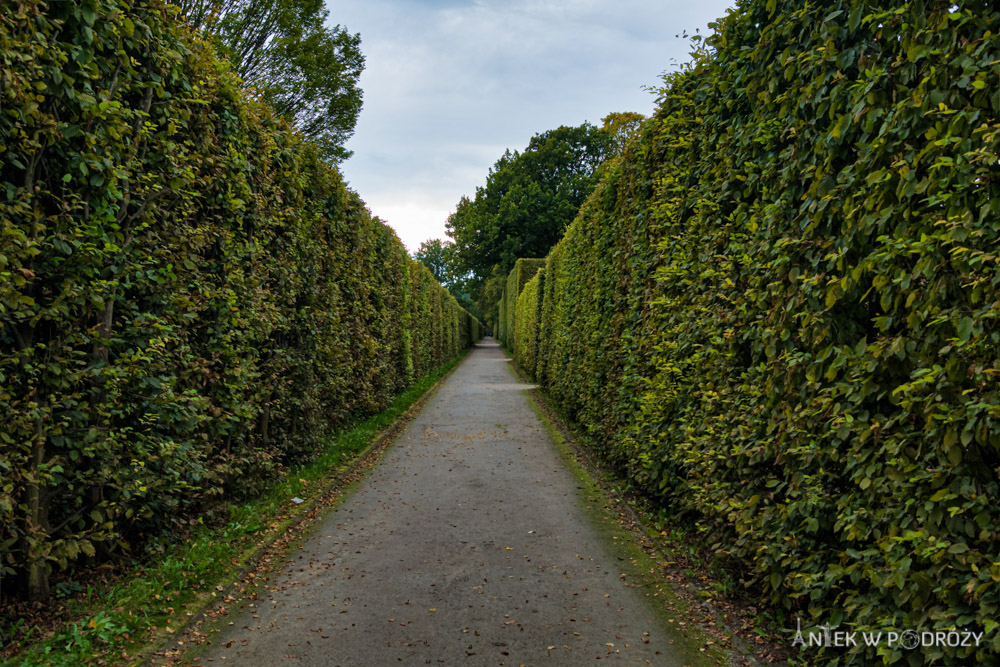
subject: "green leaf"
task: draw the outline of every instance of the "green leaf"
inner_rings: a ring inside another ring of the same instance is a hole
[[[962,342],[966,342],[969,340],[974,324],[971,317],[966,316],[966,317],[961,318],[956,329],[957,336]]]

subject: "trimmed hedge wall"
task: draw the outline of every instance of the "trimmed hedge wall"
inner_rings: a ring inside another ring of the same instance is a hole
[[[17,586],[33,597],[44,597],[50,572],[92,562],[185,522],[212,498],[248,492],[291,462],[310,457],[339,425],[382,408],[411,381],[454,356],[481,336],[481,326],[408,254],[391,229],[372,217],[333,169],[264,105],[246,98],[228,67],[159,0],[99,0],[76,3],[23,0],[0,16],[0,428],[0,572],[6,592]]]
[[[514,353],[521,369],[531,377],[535,376],[538,356],[539,330],[545,269],[543,267],[526,283],[517,300],[515,315],[514,332]]]
[[[968,629],[987,633],[978,647],[811,649],[807,659],[839,664],[995,664],[1000,650],[1000,511],[1000,324],[1000,11],[993,2],[744,1],[717,25],[706,49],[688,70],[666,77],[657,112],[605,178],[546,261],[535,376],[553,398],[596,435],[605,453],[680,521],[693,521],[713,550],[739,564],[748,584],[808,627],[824,624],[859,630]],[[514,347],[529,370],[530,347]],[[528,295],[520,312],[534,327]]]
[[[498,340],[509,349],[513,349],[515,342],[515,314],[518,297],[526,284],[545,263],[545,259],[521,258],[516,261],[514,266],[508,275],[506,282],[499,304],[498,329]]]

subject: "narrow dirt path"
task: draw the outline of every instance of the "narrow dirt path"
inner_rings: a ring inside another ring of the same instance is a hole
[[[212,648],[200,658],[200,664],[403,665],[440,664],[497,665],[578,665],[598,659],[629,665],[683,665],[641,594],[621,582],[615,559],[580,509],[576,479],[566,469],[524,393],[528,386],[515,379],[502,350],[488,338],[474,350],[400,436],[396,444],[357,491],[325,519],[256,604],[234,618],[228,635],[213,635]]]

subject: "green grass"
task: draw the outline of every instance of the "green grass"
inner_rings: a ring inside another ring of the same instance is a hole
[[[338,477],[376,444],[378,436],[394,423],[465,357],[466,352],[422,379],[401,395],[385,410],[351,427],[331,434],[326,447],[313,462],[290,471],[254,501],[229,505],[229,520],[218,526],[197,525],[186,539],[152,561],[142,565],[105,590],[79,590],[70,583],[56,587],[53,603],[66,606],[64,617],[78,619],[57,629],[51,636],[41,638],[20,619],[11,620],[4,635],[16,637],[15,655],[4,660],[2,665],[44,665],[127,664],[149,655],[189,623],[190,619],[219,599],[224,592],[251,568],[262,550],[297,525],[338,482]],[[296,496],[307,501],[297,506],[289,501]]]

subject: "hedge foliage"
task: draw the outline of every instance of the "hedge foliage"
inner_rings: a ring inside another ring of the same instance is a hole
[[[540,331],[540,320],[545,271],[543,267],[526,283],[517,298],[515,313],[514,332],[514,355],[523,371],[533,377],[536,372],[538,360],[538,350]]]
[[[545,264],[545,258],[522,258],[517,260],[507,277],[499,304],[499,310],[497,330],[498,340],[512,351],[515,344],[515,315],[518,297],[526,284]]]
[[[715,551],[742,564],[748,584],[810,625],[841,625],[841,629],[967,629],[987,632],[978,648],[830,648],[819,656],[833,664],[995,664],[1000,650],[1000,511],[1000,324],[1000,9],[992,2],[743,1],[724,19],[689,69],[666,77],[656,113],[604,179],[545,263],[537,359],[532,369],[529,346],[514,349],[552,396],[597,435],[607,454],[677,517],[695,522]],[[529,292],[519,313],[533,327]]]
[[[263,104],[245,97],[227,66],[159,0],[90,0],[80,3],[22,0],[0,14],[0,416],[0,576],[36,597],[44,596],[50,572],[97,560],[189,519],[213,497],[246,492],[290,462],[310,457],[336,425],[380,409],[413,379],[456,355],[481,335],[481,326],[407,254],[392,230],[373,217],[332,168]]]

